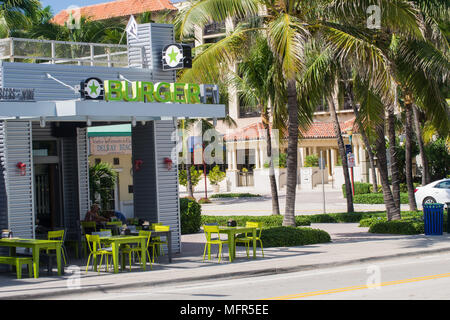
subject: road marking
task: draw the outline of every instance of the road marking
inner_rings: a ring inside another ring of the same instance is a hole
[[[421,277],[399,280],[392,281],[371,285],[363,285],[355,286],[333,289],[303,293],[263,299],[261,300],[287,300],[301,298],[323,295],[337,293],[353,291],[386,286],[417,282],[429,280],[432,280],[450,277],[450,273],[441,274]]]

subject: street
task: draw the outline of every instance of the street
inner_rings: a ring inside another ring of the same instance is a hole
[[[214,280],[178,285],[173,285],[133,289],[105,290],[101,292],[83,293],[71,295],[70,300],[82,299],[121,300],[256,300],[264,299],[283,300],[302,300],[306,299],[323,300],[353,300],[378,299],[387,300],[448,299],[450,295],[450,254],[436,254],[425,256],[398,258],[371,263],[340,267],[275,275],[251,277],[227,280]],[[67,296],[56,296],[52,299],[67,299]]]

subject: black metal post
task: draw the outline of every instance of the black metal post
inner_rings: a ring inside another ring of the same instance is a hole
[[[447,207],[447,233],[450,233],[450,202],[448,202],[446,203]]]

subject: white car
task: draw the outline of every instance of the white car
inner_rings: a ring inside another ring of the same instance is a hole
[[[450,179],[444,179],[435,181],[427,185],[420,187],[415,188],[415,197],[418,208],[423,209],[423,204],[432,203],[441,203],[447,206],[446,203],[450,202]]]

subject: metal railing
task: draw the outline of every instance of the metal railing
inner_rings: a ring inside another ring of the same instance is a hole
[[[0,60],[7,60],[11,62],[45,63],[48,64],[73,64],[89,66],[128,67],[128,49],[127,45],[74,42],[15,38],[0,39]]]

